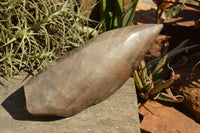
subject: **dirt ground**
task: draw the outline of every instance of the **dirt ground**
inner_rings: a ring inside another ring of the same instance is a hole
[[[184,96],[184,101],[178,104],[176,103],[167,103],[149,100],[139,109],[141,124],[140,128],[142,133],[148,133],[146,132],[154,133],[158,133],[162,132],[167,133],[189,133],[191,132],[196,133],[200,133],[200,123],[199,125],[200,117],[200,63],[193,72],[195,64],[200,60],[200,48],[198,47],[191,50],[186,50],[181,53],[173,59],[170,63],[171,66],[173,64],[176,75],[176,79],[171,87],[174,94],[180,94]],[[158,37],[155,43],[153,44],[146,57],[146,61],[153,59],[161,55],[163,44],[162,42],[168,38],[169,46],[169,51],[176,47],[183,41],[189,37],[190,40],[187,46],[191,46],[193,44],[200,44],[199,38],[194,36],[199,36],[199,32],[200,30],[196,31],[196,26],[193,30],[191,27],[194,27],[194,18],[188,18],[182,20],[175,18],[166,21],[165,25],[164,23],[165,28]],[[139,2],[137,8],[136,14],[134,20],[134,24],[145,24],[154,23],[154,17],[156,9],[156,6],[151,4]],[[171,21],[174,25],[169,25]],[[198,19],[200,16],[198,13],[197,16]],[[188,15],[188,11],[183,11],[187,13]],[[195,15],[192,13],[194,15],[189,15],[192,17]],[[166,30],[167,27],[170,30]],[[185,14],[180,14],[183,16]],[[164,15],[162,17],[164,20]],[[174,27],[172,26],[177,25]]]
[[[158,101],[154,101],[148,100],[140,109],[139,107],[139,111],[141,118],[141,132],[144,133],[148,132],[155,133],[165,132],[170,133],[174,132],[175,133],[189,133],[191,132],[196,133],[200,133],[200,126],[199,122],[200,118],[200,66],[197,66],[193,73],[192,71],[195,65],[200,59],[200,49],[196,50],[184,52],[178,56],[173,60],[171,64],[176,64],[178,67],[174,69],[176,75],[176,79],[172,85],[171,88],[174,94],[177,95],[179,94],[184,96],[184,101],[181,103],[167,103]],[[161,55],[160,51],[162,50],[162,45],[155,42],[149,52],[148,59],[151,59]],[[182,58],[187,58],[187,61],[182,64]],[[159,38],[163,39],[165,37],[161,34]],[[160,42],[162,41],[157,41]]]

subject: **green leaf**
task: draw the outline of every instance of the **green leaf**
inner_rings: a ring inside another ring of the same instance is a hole
[[[143,88],[144,87],[140,78],[136,69],[133,74],[133,77],[137,88],[141,91]]]
[[[130,5],[128,8],[126,13],[124,14],[122,23],[122,27],[127,26],[131,24],[133,19],[135,15],[136,8],[138,1],[139,0],[134,0]]]
[[[176,15],[185,8],[181,5],[175,5],[170,7],[166,9],[165,8],[165,13],[166,19],[172,18],[172,17]]]
[[[122,27],[122,21],[123,17],[121,16],[123,16],[122,11],[123,13],[123,0],[117,0],[114,2],[109,1],[111,0],[101,0],[100,3],[100,8],[101,20],[104,20],[103,30],[106,31],[110,30],[115,28]]]
[[[117,1],[114,8],[115,8],[114,17],[113,15],[113,20],[112,29],[120,27],[122,27],[122,21],[123,17],[122,19],[123,13],[122,15],[123,9],[123,0],[117,0]]]

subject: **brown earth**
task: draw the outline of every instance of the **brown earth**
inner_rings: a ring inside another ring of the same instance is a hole
[[[146,102],[139,110],[141,117],[141,131],[145,133],[149,132],[154,133],[191,133],[200,133],[200,127],[199,123],[200,117],[200,64],[195,70],[192,74],[192,70],[195,65],[200,59],[200,49],[197,48],[193,50],[187,50],[178,55],[170,64],[177,66],[175,70],[176,76],[176,80],[172,86],[174,94],[181,94],[185,97],[183,103],[179,104],[173,104],[153,102]],[[161,55],[163,44],[162,42],[168,38],[169,44],[169,50],[173,49],[184,40],[189,37],[190,39],[189,47],[191,43],[197,42],[196,43],[200,42],[197,32],[199,33],[200,29],[196,26],[194,21],[199,17],[198,13],[193,14],[193,12],[185,11],[180,14],[182,17],[175,17],[165,22],[165,31],[162,31],[162,35],[159,35],[156,42],[153,44],[146,57],[146,61],[150,60]],[[139,2],[134,20],[134,24],[143,24],[154,23],[154,17],[156,6],[151,4],[143,3]],[[193,15],[188,15],[188,12],[191,14]],[[164,19],[164,14],[162,18]],[[185,15],[185,19],[183,16]],[[166,36],[166,32],[168,33]],[[188,34],[193,33],[195,34]]]
[[[192,114],[195,119],[200,122],[200,71],[199,66],[196,68],[194,72],[192,71],[195,64],[196,63],[200,60],[200,52],[192,54],[188,58],[188,63],[183,66],[185,67],[182,67],[176,70],[176,73],[178,73],[180,78],[176,80],[176,81],[173,85],[173,86],[175,93],[182,94],[185,98],[183,102],[183,104]]]
[[[143,117],[140,127],[144,133],[150,132],[151,133],[199,133],[200,131],[200,127],[198,123],[197,123],[189,117],[177,110],[171,106],[167,106],[155,101],[147,101],[140,109],[140,113]]]

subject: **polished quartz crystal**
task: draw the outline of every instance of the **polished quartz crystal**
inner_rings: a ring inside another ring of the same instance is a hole
[[[62,116],[66,117],[74,115],[86,108],[102,101],[109,97],[111,95],[125,83],[131,75],[133,70],[135,70],[141,60],[144,56],[159,33],[162,28],[162,25],[154,24],[148,24],[144,25],[131,26],[117,29],[103,33],[93,40],[89,42],[87,46],[81,50],[65,58],[57,64],[49,69],[39,74],[26,83],[24,86],[27,110],[34,115],[39,115]]]

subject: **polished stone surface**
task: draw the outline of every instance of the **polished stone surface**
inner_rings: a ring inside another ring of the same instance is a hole
[[[144,25],[129,26],[117,29],[102,33],[96,38],[88,43],[86,47],[72,55],[68,56],[62,60],[57,64],[51,68],[39,74],[32,79],[24,85],[24,89],[25,93],[27,110],[32,114],[37,115],[42,115],[61,116],[68,117],[76,114],[90,106],[97,104],[108,98],[111,95],[125,83],[137,67],[139,63],[144,56],[159,33],[162,28],[162,25],[154,24],[148,24]]]

